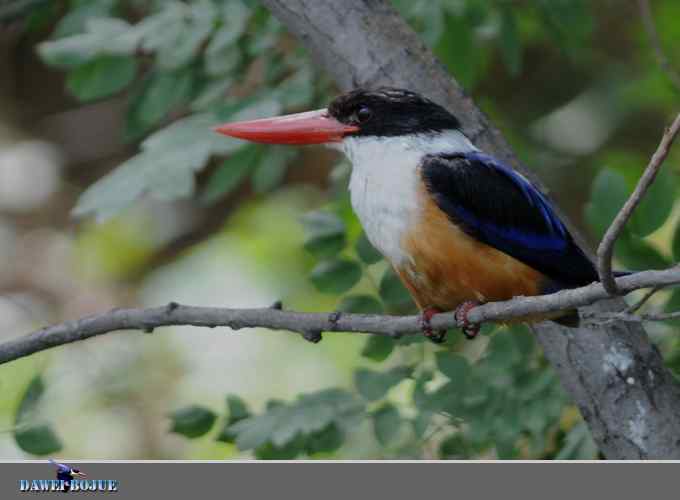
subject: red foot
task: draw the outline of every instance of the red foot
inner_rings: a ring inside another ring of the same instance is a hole
[[[479,302],[467,301],[459,305],[454,313],[457,324],[467,339],[474,339],[478,334],[480,330],[480,325],[472,323],[468,320],[467,316],[470,311],[471,310],[479,305]]]
[[[446,330],[444,329],[435,331],[432,327],[430,321],[435,314],[441,313],[441,311],[435,308],[430,308],[423,310],[420,317],[421,329],[425,337],[431,341],[438,344],[443,343],[446,337]]]

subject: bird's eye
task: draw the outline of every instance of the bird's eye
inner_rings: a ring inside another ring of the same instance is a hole
[[[357,120],[359,123],[364,123],[368,121],[371,117],[372,113],[371,109],[365,106],[362,107],[357,110],[356,114]]]

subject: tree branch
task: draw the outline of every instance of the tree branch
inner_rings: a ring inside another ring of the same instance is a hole
[[[157,327],[188,325],[203,327],[228,327],[234,330],[245,328],[263,328],[301,333],[308,340],[319,341],[321,332],[349,332],[382,335],[396,338],[406,335],[420,333],[420,316],[399,316],[354,314],[334,312],[330,313],[309,313],[282,311],[279,307],[240,309],[188,306],[171,303],[166,306],[143,309],[115,309],[109,312],[47,327],[17,339],[0,344],[0,365],[53,347],[83,340],[114,331],[135,330],[151,332]],[[599,282],[588,286],[537,297],[518,297],[509,301],[483,304],[472,309],[468,315],[470,321],[476,323],[491,321],[507,321],[528,316],[567,310],[588,305],[608,297],[608,293]],[[617,279],[617,284],[620,290],[627,292],[652,286],[656,287],[680,284],[680,266],[663,271],[648,271]],[[665,315],[656,319],[651,315],[637,316],[624,312],[587,316],[596,319],[620,319],[626,321],[638,321],[646,317],[652,321],[677,317]],[[453,313],[437,314],[430,321],[434,329],[457,327]]]
[[[603,237],[597,251],[598,271],[601,283],[610,295],[616,295],[620,293],[617,288],[612,269],[612,260],[615,243],[626,224],[654,181],[658,172],[667,156],[674,141],[680,129],[680,114],[678,114],[669,128],[667,128],[656,150],[633,192],[618,213]]]

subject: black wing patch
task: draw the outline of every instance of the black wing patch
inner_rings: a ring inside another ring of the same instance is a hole
[[[474,238],[511,256],[544,274],[554,281],[554,289],[582,286],[598,280],[597,273],[591,261],[578,247],[564,225],[556,215],[549,201],[524,177],[492,157],[478,152],[472,152],[455,155],[427,155],[421,166],[421,174],[427,188],[437,205],[455,223]]]

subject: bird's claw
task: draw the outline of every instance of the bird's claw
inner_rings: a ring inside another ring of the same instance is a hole
[[[480,330],[480,324],[472,323],[468,320],[467,316],[470,311],[471,310],[479,305],[479,303],[472,301],[465,301],[456,308],[454,315],[457,325],[461,330],[465,337],[470,340],[476,338]]]
[[[423,335],[428,339],[434,343],[439,344],[443,343],[445,340],[447,331],[444,329],[434,330],[430,322],[433,316],[441,312],[438,309],[430,308],[423,311],[420,317],[420,324]]]

